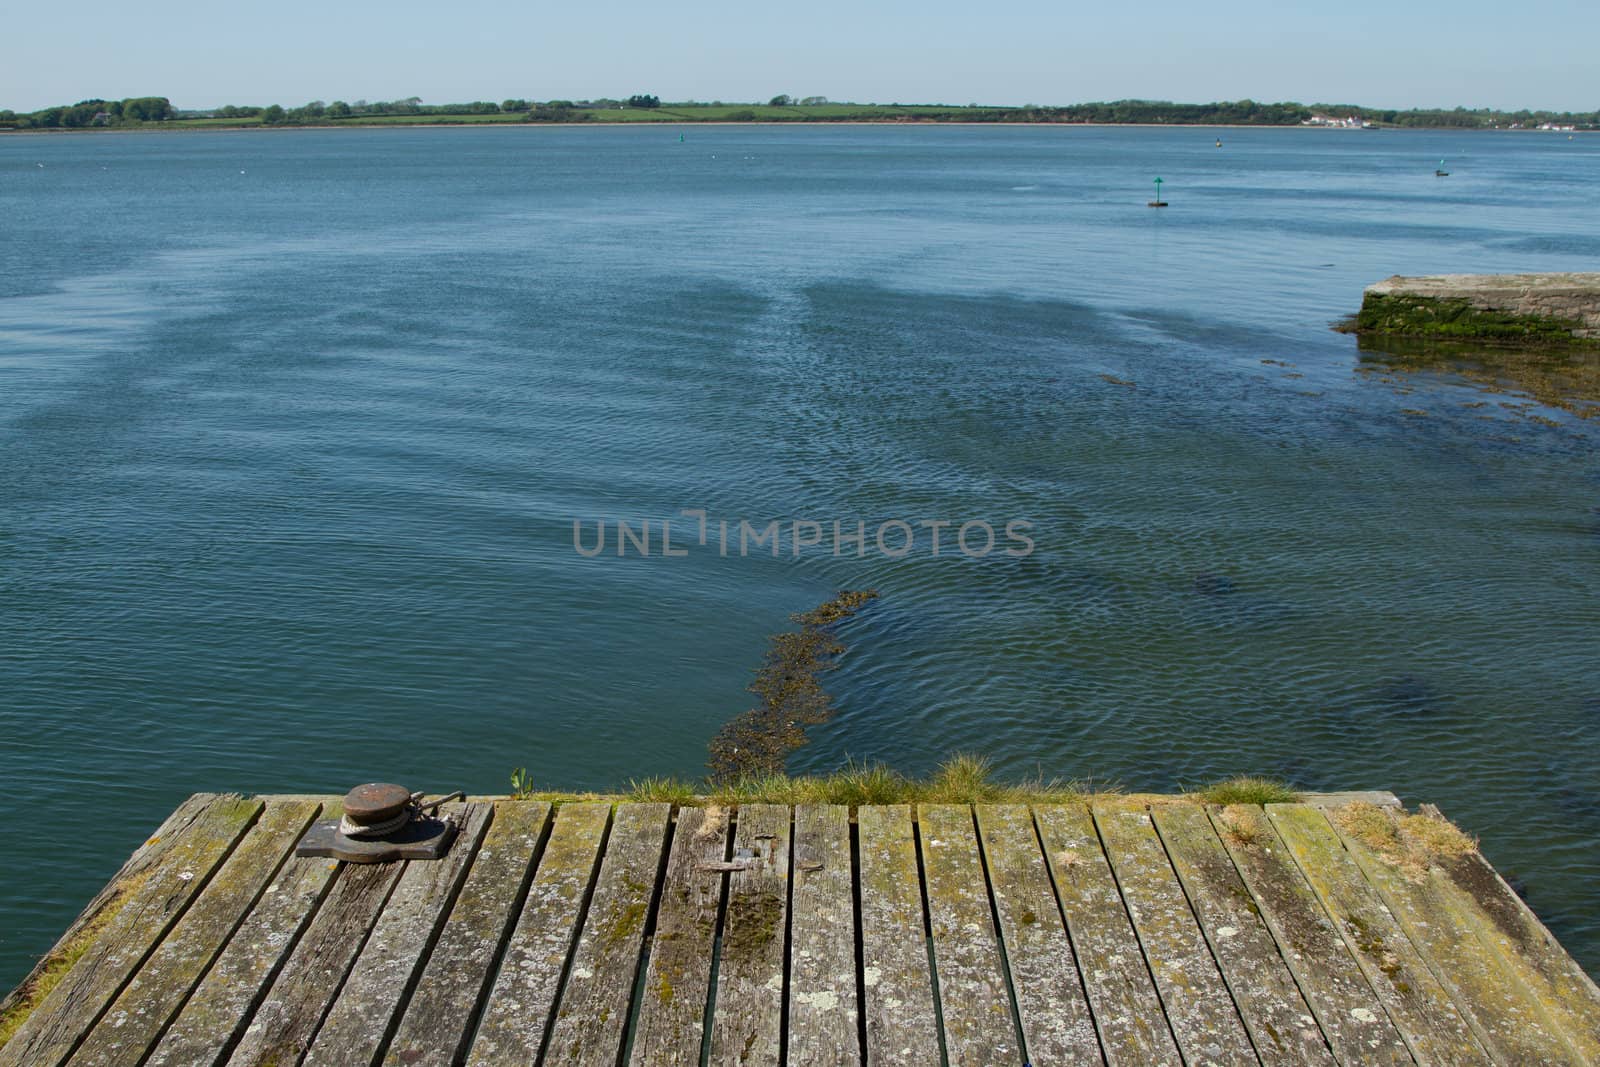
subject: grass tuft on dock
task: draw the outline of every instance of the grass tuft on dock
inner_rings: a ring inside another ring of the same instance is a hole
[[[577,793],[538,789],[521,767],[512,774],[511,797],[557,804],[585,801],[618,801],[696,806],[755,804],[868,806],[898,804],[1054,804],[1126,801],[1134,805],[1187,802],[1217,805],[1256,805],[1299,802],[1303,795],[1279,779],[1240,775],[1176,796],[1126,793],[1120,784],[1036,776],[1009,782],[997,779],[991,760],[979,754],[955,753],[926,778],[912,777],[881,763],[851,762],[838,770],[822,775],[748,774],[725,780],[712,777],[695,780],[666,775],[632,779],[617,793]]]
[[[1445,819],[1421,813],[1397,814],[1371,804],[1357,802],[1336,810],[1332,816],[1338,827],[1352,838],[1360,842],[1386,862],[1400,870],[1410,881],[1421,882],[1428,870],[1442,859],[1462,856],[1477,850],[1476,840]]]
[[[667,776],[655,776],[631,780],[619,798],[603,794],[574,794],[537,790],[521,770],[513,775],[512,796],[555,803],[609,799],[694,806],[725,804],[826,804],[858,806],[930,803],[980,804],[985,803],[1071,803],[1120,795],[1118,786],[1036,777],[1014,782],[997,781],[990,760],[980,755],[954,754],[926,778],[913,778],[880,763],[853,763],[824,775],[748,774],[725,780],[711,779],[697,781]]]
[[[1205,803],[1216,805],[1287,803],[1298,802],[1301,798],[1299,793],[1286,783],[1276,779],[1250,776],[1237,776],[1205,787],[1191,794]]]

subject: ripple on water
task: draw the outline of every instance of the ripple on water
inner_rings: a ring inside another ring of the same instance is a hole
[[[30,210],[10,212],[0,279],[0,734],[0,775],[57,816],[16,832],[27,866],[0,869],[0,986],[8,983],[182,794],[195,789],[321,790],[374,776],[491,793],[521,764],[542,783],[592,789],[646,774],[698,774],[716,728],[743,708],[768,635],[841,588],[879,588],[883,598],[847,625],[848,654],[827,680],[841,710],[794,759],[795,769],[829,769],[851,756],[924,771],[956,749],[988,753],[1001,769],[1169,790],[1240,772],[1277,773],[1312,788],[1391,788],[1461,819],[1583,959],[1600,958],[1595,837],[1600,558],[1593,424],[1532,422],[1537,403],[1484,420],[1477,389],[1450,367],[1389,382],[1358,372],[1353,342],[1326,330],[1368,283],[1410,263],[1577,268],[1596,241],[1597,191],[1579,188],[1557,217],[1532,195],[1566,164],[1530,138],[1438,204],[1404,178],[1421,142],[1407,133],[1335,141],[1239,130],[1160,220],[1126,177],[1170,170],[1171,130],[724,130],[666,154],[645,130],[330,133],[326,135],[27,139],[62,164],[27,176]],[[966,557],[947,528],[942,554],[716,554],[714,541],[677,560],[578,556],[571,521],[676,520],[684,507],[734,522],[1029,521],[1032,555]],[[95,862],[60,856],[50,842],[65,830]],[[123,801],[113,816],[91,800],[109,788]]]

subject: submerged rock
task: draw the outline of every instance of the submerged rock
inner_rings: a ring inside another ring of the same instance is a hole
[[[1193,582],[1193,587],[1196,592],[1208,596],[1224,596],[1234,593],[1235,587],[1232,578],[1224,574],[1210,573],[1205,573],[1194,577]]]

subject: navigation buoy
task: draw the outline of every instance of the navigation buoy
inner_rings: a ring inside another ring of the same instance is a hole
[[[1153,208],[1162,208],[1169,205],[1161,199],[1161,186],[1163,183],[1163,178],[1157,177],[1154,179],[1155,189],[1155,200],[1148,202],[1147,206]]]
[[[680,137],[679,139],[680,143],[682,143],[686,140],[684,134],[680,133]]]
[[[1221,139],[1217,139],[1214,145],[1218,148],[1223,148],[1223,143]]]
[[[1444,158],[1439,161],[1439,166],[1435,171],[1435,177],[1442,177],[1449,176],[1449,172],[1443,169],[1446,161]]]

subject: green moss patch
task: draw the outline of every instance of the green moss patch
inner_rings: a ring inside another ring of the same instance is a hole
[[[1367,294],[1355,319],[1341,328],[1360,334],[1378,334],[1464,340],[1485,340],[1504,343],[1573,346],[1590,346],[1594,344],[1574,337],[1574,331],[1583,328],[1583,324],[1574,320],[1511,313],[1474,307],[1468,299],[1424,297],[1406,294]]]
[[[69,941],[53,950],[13,994],[0,1017],[0,1048],[17,1033],[34,1011],[67,975],[121,910],[129,897],[143,882],[146,874],[128,878],[105,902],[98,912],[88,919]]]

